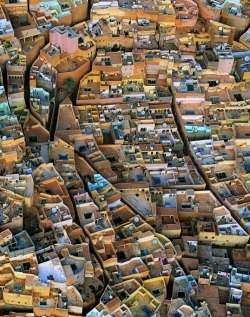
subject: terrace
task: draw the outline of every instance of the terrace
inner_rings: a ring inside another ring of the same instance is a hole
[[[178,94],[179,93],[187,93],[192,92],[197,93],[201,93],[201,88],[197,80],[186,80],[182,82],[175,82],[173,83],[174,87]]]
[[[13,175],[2,176],[0,177],[0,181],[2,181],[2,186],[6,189],[12,191],[12,192],[24,197],[30,198],[32,197],[34,188],[33,187],[33,180],[31,175],[27,175],[11,174]]]
[[[234,161],[235,159],[235,151],[233,146],[226,146],[224,141],[222,141],[200,140],[202,141],[193,141],[192,140],[191,145],[196,156],[201,165],[209,165],[218,164],[219,162],[228,161]]]
[[[4,127],[2,127],[2,133],[0,133],[2,140],[8,140],[12,139],[15,140],[20,139],[20,141],[24,138],[24,134],[23,134],[21,126],[17,124],[15,126],[11,124],[16,118],[17,117],[13,116],[9,123]]]
[[[135,221],[135,224],[139,224],[137,223],[140,222],[140,218],[136,219],[132,217],[134,217],[134,212],[125,205],[121,205],[123,206],[120,206],[113,211],[112,220],[112,225],[115,227]],[[134,220],[138,220],[137,222]]]
[[[153,215],[153,207],[151,201],[150,194],[146,192],[140,191],[142,190],[133,189],[127,190],[122,190],[122,196],[124,200],[138,212],[141,216],[146,217],[152,217]]]
[[[151,178],[154,186],[160,186],[174,188],[190,186],[191,187],[195,185],[202,184],[203,184],[203,182],[195,168],[191,170],[190,168],[183,166],[185,167],[170,167],[160,170],[155,170],[149,171],[150,178]]]
[[[122,145],[120,150],[118,150],[119,152],[118,154],[121,159],[131,164],[139,164],[144,161],[140,150],[138,146],[126,145]]]
[[[34,178],[36,183],[39,183],[52,178],[56,178],[60,181],[64,181],[63,180],[54,167],[51,163],[47,163],[49,164],[43,164],[39,166],[35,171],[34,169]]]
[[[118,267],[119,265],[119,270],[122,277],[124,277],[124,280],[128,279],[131,275],[138,276],[140,276],[140,273],[147,273],[148,271],[148,269],[146,265],[145,265],[140,257],[134,257],[134,258],[126,262],[122,263],[117,263]]]
[[[234,196],[244,195],[248,193],[247,189],[246,189],[241,180],[237,179],[232,180],[234,181],[227,181],[218,183],[214,183],[213,186],[218,192],[222,199],[225,199],[229,197]]]
[[[219,233],[223,235],[232,235],[247,236],[247,234],[242,228],[234,219],[226,209],[222,207],[218,208],[217,207],[214,211],[215,216],[218,227]]]
[[[87,60],[80,56],[78,56],[66,61],[60,61],[60,62],[56,67],[56,68],[59,73],[70,72],[74,71],[83,65],[87,63]]]
[[[144,288],[140,287],[137,291],[130,296],[128,300],[125,301],[126,306],[127,305],[134,316],[143,317],[151,317],[157,309],[160,304],[160,302],[149,292]]]
[[[6,198],[2,197],[0,199],[1,203],[0,204],[0,226],[6,223],[9,223],[23,217],[23,203],[20,201],[19,203],[15,202],[8,201],[7,196],[5,202],[2,201]]]
[[[97,107],[93,105],[94,106],[87,105],[89,106],[82,106],[74,107],[74,110],[76,118],[79,120],[79,123],[88,123],[99,122],[99,116],[98,109]]]
[[[51,220],[55,226],[60,225],[58,224],[72,225],[72,218],[69,209],[65,206],[67,205],[61,206],[60,207],[57,205],[51,208],[51,206],[49,207],[44,207],[44,211],[47,219]]]
[[[139,248],[141,256],[142,257],[152,254],[157,250],[164,250],[164,247],[162,243],[153,235],[146,238],[138,239],[137,244]]]
[[[33,242],[30,237],[26,231],[21,231],[21,232],[13,236],[13,237],[12,241],[5,246],[3,247],[1,247],[1,252],[6,252],[11,256],[15,256],[23,254],[28,254],[26,253],[34,252],[35,248]]]
[[[134,41],[135,47],[139,49],[139,48],[144,49],[148,49],[152,50],[153,49],[157,49],[158,47],[158,42],[156,40],[154,35],[137,35],[137,39],[135,40]]]
[[[189,305],[191,304],[190,297],[191,296],[195,293],[195,288],[197,287],[197,283],[192,275],[189,275],[185,276],[175,277],[174,282],[173,298],[181,298]]]
[[[86,225],[86,226],[91,235],[92,234],[96,232],[102,231],[106,229],[112,228],[112,227],[108,219],[109,218],[100,218],[96,219],[94,224],[90,223],[92,224]]]
[[[33,169],[37,168],[40,164],[47,163],[48,163],[50,159],[49,156],[49,151],[48,144],[42,144],[38,145],[32,145],[29,147],[28,147],[27,151],[29,155],[30,161],[32,165],[31,168]]]
[[[50,58],[57,56],[55,55],[60,55],[60,49],[55,46],[51,44],[49,44],[43,48],[43,50],[45,53],[45,54],[49,55]]]
[[[44,284],[51,280],[60,283],[65,283],[66,281],[66,276],[59,258],[55,258],[42,263],[41,262],[38,266],[38,270],[39,272],[38,276]]]
[[[193,191],[191,188],[190,190],[182,191],[177,191],[178,194],[177,199],[177,209],[179,213],[190,212],[196,212],[200,214],[203,213],[212,213],[214,208],[218,206],[219,203],[217,201],[210,191]]]
[[[248,17],[248,16],[243,14],[241,10],[241,5],[238,3],[234,1],[232,2],[227,2],[223,7],[222,11],[230,14],[234,16],[235,16],[247,19]]]
[[[148,180],[147,176],[145,176],[145,173],[142,168],[133,168],[135,169],[123,171],[122,174],[125,181],[126,182],[147,182]]]
[[[130,65],[134,65],[134,61],[133,54],[131,53],[126,53],[122,55],[122,65],[125,66]]]
[[[14,276],[14,279],[9,283],[7,288],[4,289],[5,294],[6,293],[10,293],[14,295],[15,296],[19,296],[26,295],[28,298],[28,296],[32,296],[32,291],[28,290],[27,289],[25,283],[25,279],[21,278],[19,278],[16,276]]]

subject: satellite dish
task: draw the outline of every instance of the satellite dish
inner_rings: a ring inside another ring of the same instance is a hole
[[[248,62],[250,61],[250,56],[245,56],[244,59],[247,63]]]
[[[134,230],[134,226],[132,225],[130,225],[129,228],[130,231],[133,231]]]
[[[218,28],[219,31],[223,31],[223,27],[221,26],[219,27]]]
[[[141,111],[141,115],[145,116],[143,115],[145,115],[145,111],[143,111],[145,110]]]
[[[134,218],[134,222],[138,223],[140,219],[138,218],[140,217],[136,216]]]
[[[155,246],[158,242],[158,240],[157,239],[153,239],[152,242]]]
[[[53,207],[52,210],[52,214],[56,214],[57,212],[57,208]]]
[[[163,127],[166,128],[167,126],[167,124],[165,123],[163,123]]]
[[[8,139],[7,138],[4,134],[4,136],[2,136],[2,140],[4,141]]]

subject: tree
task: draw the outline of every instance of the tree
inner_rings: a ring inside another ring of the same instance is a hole
[[[73,79],[69,78],[68,78],[64,80],[63,85],[63,89],[66,91],[67,95],[71,95],[73,92],[75,88],[75,83]]]
[[[119,50],[119,45],[118,44],[114,44],[111,50],[114,52],[120,51]]]

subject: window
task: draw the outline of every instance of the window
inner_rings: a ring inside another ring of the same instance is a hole
[[[145,256],[149,254],[149,251],[146,249],[142,250],[141,251],[141,256]]]
[[[160,289],[156,288],[158,289],[153,289],[152,292],[154,296],[159,296],[160,294]]]
[[[186,179],[185,176],[179,176],[178,178],[180,183],[186,183]]]
[[[188,115],[195,115],[195,111],[193,110],[185,110],[185,114]]]
[[[156,80],[150,79],[148,79],[148,84],[150,85],[154,85],[156,82]]]
[[[217,96],[212,96],[214,97],[210,97],[210,102],[211,100],[212,104],[219,104],[220,102],[220,98]]]
[[[237,93],[239,94],[234,94],[234,99],[235,97],[236,101],[241,102],[239,101],[244,101],[244,99],[241,94],[242,93]]]
[[[217,80],[213,81],[208,81],[209,87],[214,87],[218,85],[219,83],[219,81]]]
[[[232,196],[237,196],[238,194],[237,190],[235,189],[230,189],[230,192]]]
[[[15,283],[14,286],[14,291],[17,292],[21,292],[22,290],[22,285],[17,283]]]
[[[92,217],[92,213],[91,212],[88,212],[84,213],[85,220],[86,219],[90,219]]]
[[[28,270],[32,267],[31,266],[30,262],[25,262],[24,261],[23,266],[24,271],[30,271]]]
[[[33,143],[34,142],[38,142],[38,140],[37,136],[29,136],[29,142]]]
[[[87,92],[91,92],[91,87],[84,87],[84,91]]]
[[[58,154],[59,161],[60,160],[68,160],[68,154],[62,153],[64,154]]]
[[[162,216],[162,224],[175,224],[175,220],[173,216]]]
[[[119,216],[114,218],[113,217],[113,221],[115,225],[118,225],[122,223],[123,221],[121,217]]]
[[[190,208],[191,208],[191,203],[182,203],[181,205],[183,209]]]
[[[224,172],[220,172],[216,173],[216,176],[218,180],[225,179],[227,178],[227,174]]]
[[[188,92],[193,91],[194,91],[194,85],[192,84],[187,84],[187,88]]]
[[[186,297],[186,293],[183,291],[178,291],[178,298],[185,298]]]
[[[117,253],[117,257],[119,261],[126,260],[126,256],[124,252],[125,251],[118,251]]]

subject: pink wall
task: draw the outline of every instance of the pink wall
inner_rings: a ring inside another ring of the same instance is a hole
[[[62,53],[67,53],[72,54],[77,52],[78,48],[78,37],[75,36],[71,37],[68,36],[68,32],[65,32],[61,34],[57,31],[58,32],[50,32],[50,43],[53,45],[57,44],[60,46],[61,52]]]

